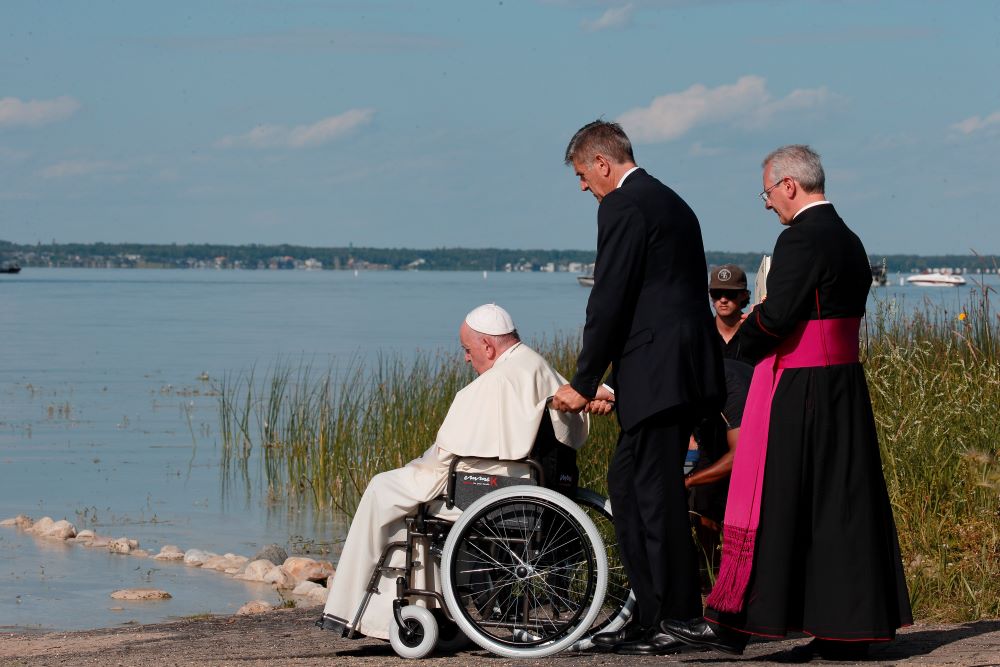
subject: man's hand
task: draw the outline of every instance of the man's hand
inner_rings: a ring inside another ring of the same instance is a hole
[[[606,415],[613,411],[615,402],[611,401],[596,399],[588,402],[583,411],[586,413],[597,415]]]
[[[567,383],[559,388],[551,401],[551,407],[560,411],[577,413],[584,409],[588,403],[588,399],[580,394]]]
[[[615,394],[602,384],[598,389],[594,399],[588,402],[587,406],[584,408],[584,412],[591,414],[602,415],[608,415],[614,408]]]

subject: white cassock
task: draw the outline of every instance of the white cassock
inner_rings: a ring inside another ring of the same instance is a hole
[[[450,463],[455,456],[491,457],[512,460],[528,458],[544,415],[549,414],[557,440],[577,450],[585,442],[589,428],[588,415],[565,413],[546,408],[545,403],[566,381],[537,352],[519,342],[499,356],[492,367],[458,392],[438,432],[436,441],[422,456],[403,467],[376,475],[367,486],[352,521],[322,617],[371,637],[387,639],[398,573],[383,576],[355,628],[354,624],[375,566],[388,542],[405,540],[405,518],[413,513],[419,504],[431,501],[445,493]],[[410,587],[437,590],[439,578],[432,569],[416,568]],[[490,473],[526,475],[525,465],[513,471],[502,465],[476,467]],[[460,510],[446,510],[441,502],[432,507],[437,515],[455,519]],[[389,564],[400,567],[406,562],[403,550],[395,549]],[[427,564],[427,556],[419,547],[413,559]],[[415,597],[414,603],[436,606],[434,601]]]

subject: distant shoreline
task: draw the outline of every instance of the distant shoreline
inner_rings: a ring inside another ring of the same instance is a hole
[[[474,248],[442,248],[426,249],[355,247],[318,247],[286,245],[157,244],[117,243],[17,244],[0,240],[0,262],[15,263],[24,268],[145,268],[277,270],[387,270],[592,273],[596,253],[592,250]],[[969,253],[964,255],[871,254],[869,258],[872,264],[885,264],[888,272],[909,273],[933,270],[972,274],[991,274],[999,272],[1000,256]],[[770,249],[750,252],[707,251],[706,256],[707,265],[736,264],[749,270],[758,266],[762,256]]]

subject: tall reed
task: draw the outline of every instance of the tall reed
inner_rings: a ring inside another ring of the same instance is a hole
[[[991,310],[989,289],[981,286],[959,314],[928,307],[906,316],[890,302],[881,302],[867,318],[863,354],[869,380],[885,475],[900,537],[902,555],[916,615],[923,619],[962,620],[1000,616],[1000,358],[1000,325]],[[419,354],[411,361],[381,355],[369,368],[357,360],[341,371],[314,368],[311,364],[280,361],[262,375],[254,370],[226,377],[219,392],[224,483],[241,484],[244,490],[264,489],[273,502],[304,503],[352,514],[362,491],[373,474],[403,465],[429,447],[455,393],[474,377],[457,354]],[[580,455],[581,484],[606,494],[606,470],[618,433],[614,419],[594,418],[590,438]],[[531,344],[565,376],[572,375],[579,344],[578,335],[558,334]]]
[[[419,354],[410,363],[396,357],[380,356],[370,369],[356,359],[339,371],[333,367],[318,370],[311,364],[278,360],[262,378],[254,370],[225,377],[220,388],[220,410],[223,478],[226,485],[240,484],[251,493],[255,485],[262,486],[270,500],[308,503],[318,508],[335,508],[352,515],[358,499],[373,474],[397,467],[420,455],[432,441],[455,393],[473,378],[457,355]]]
[[[990,305],[990,288],[980,284],[957,314],[926,306],[908,318],[892,312],[891,303],[881,303],[869,320],[869,337],[865,362],[880,441],[884,472],[895,516],[914,611],[920,619],[965,620],[1000,616],[1000,466],[996,457],[1000,448],[1000,327]]]

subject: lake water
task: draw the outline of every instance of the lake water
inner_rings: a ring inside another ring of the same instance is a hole
[[[458,349],[457,328],[465,311],[492,300],[509,309],[526,340],[580,330],[589,290],[578,286],[572,274],[451,272],[353,272],[46,269],[27,268],[18,276],[0,276],[0,519],[22,514],[66,519],[110,537],[131,536],[154,554],[164,543],[251,556],[262,545],[326,542],[345,531],[343,518],[288,510],[257,497],[226,497],[220,479],[216,384],[226,373],[265,368],[279,359],[306,360],[321,368],[387,353],[411,356],[418,350]],[[239,582],[221,574],[26,536],[13,529],[0,529],[0,628],[80,629],[208,612],[231,613],[249,599],[279,599],[269,586]],[[873,291],[874,297],[912,309],[929,300],[955,313],[972,288],[901,288],[893,275],[889,287]],[[107,597],[115,589],[141,586],[163,588],[175,597],[156,603],[120,603]]]

